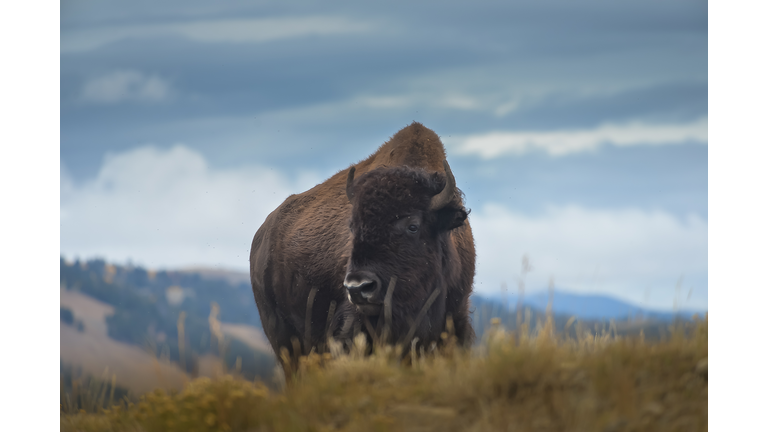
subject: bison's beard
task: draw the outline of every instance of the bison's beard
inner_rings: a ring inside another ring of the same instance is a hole
[[[382,311],[382,305],[376,304],[365,304],[361,305],[356,305],[357,309],[359,310],[361,314],[369,316],[378,316]]]
[[[368,333],[373,342],[389,344],[402,344],[406,347],[410,347],[410,340],[416,338],[419,345],[428,344],[432,342],[440,342],[439,337],[444,322],[439,318],[436,322],[435,317],[445,317],[445,304],[437,300],[442,290],[438,288],[434,288],[431,295],[423,301],[414,301],[407,304],[392,304],[391,309],[391,321],[385,318],[385,306],[380,304],[358,304],[348,301],[344,302],[336,315],[334,330],[332,332],[334,339],[351,341],[359,332]]]

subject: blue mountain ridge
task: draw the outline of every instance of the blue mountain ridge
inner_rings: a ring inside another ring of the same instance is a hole
[[[552,313],[573,316],[578,318],[591,320],[610,319],[620,320],[638,316],[666,321],[670,321],[676,318],[690,319],[696,314],[703,317],[706,311],[683,310],[673,311],[667,311],[644,308],[607,295],[599,294],[579,294],[561,291],[554,291],[552,302]],[[548,291],[537,291],[525,296],[523,300],[523,306],[543,311],[547,308],[550,297]],[[497,302],[502,308],[505,301],[513,311],[517,305],[517,294],[508,294],[505,299],[502,294],[473,294],[473,298],[477,297],[484,300]]]

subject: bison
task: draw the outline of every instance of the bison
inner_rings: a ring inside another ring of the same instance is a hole
[[[371,341],[425,345],[441,342],[441,334],[451,320],[459,343],[467,347],[475,338],[468,310],[475,271],[475,248],[462,193],[456,186],[440,138],[431,130],[415,122],[397,133],[368,158],[338,173],[306,192],[290,196],[268,216],[254,236],[250,256],[250,274],[253,291],[265,333],[276,353],[285,348],[293,359],[314,349],[323,350],[329,337],[348,342],[360,331]]]

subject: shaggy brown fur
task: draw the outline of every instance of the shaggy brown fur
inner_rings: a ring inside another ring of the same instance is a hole
[[[453,318],[456,334],[462,344],[470,345],[474,337],[468,310],[475,269],[474,242],[460,190],[456,190],[450,203],[439,211],[428,211],[430,198],[443,189],[446,179],[444,171],[445,150],[437,135],[422,125],[415,122],[400,131],[368,158],[354,165],[357,179],[354,183],[354,207],[346,195],[347,168],[306,192],[288,197],[285,202],[269,215],[254,237],[250,257],[252,287],[265,332],[276,354],[284,346],[293,357],[312,348],[324,350],[327,325],[335,339],[350,339],[356,331],[366,332],[362,314],[350,300],[342,283],[348,271],[363,269],[373,272],[385,285],[392,275],[398,278],[393,295],[391,341],[397,341],[404,337],[428,297],[437,288],[442,290],[413,335],[422,343],[438,342],[448,314]],[[404,232],[413,224],[404,225],[406,218],[417,219],[421,227],[416,234]],[[311,317],[307,318],[307,305],[309,297],[314,297],[310,305]],[[335,305],[334,315],[329,317],[332,301]]]

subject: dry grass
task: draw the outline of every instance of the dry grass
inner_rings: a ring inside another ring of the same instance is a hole
[[[515,335],[497,327],[482,345],[471,354],[455,348],[448,334],[446,348],[416,355],[411,364],[403,365],[393,347],[378,347],[373,356],[364,356],[364,341],[359,338],[357,348],[346,355],[336,348],[333,353],[302,358],[298,370],[281,393],[272,392],[263,385],[227,376],[216,380],[204,378],[193,381],[181,392],[169,393],[159,390],[143,396],[140,402],[93,414],[61,414],[61,431],[399,431],[509,431],[513,430],[572,431],[694,431],[707,429],[707,319],[671,329],[669,338],[652,344],[640,338],[622,339],[608,333],[593,335],[580,328],[575,340],[554,333],[551,320],[531,333],[525,324]]]

